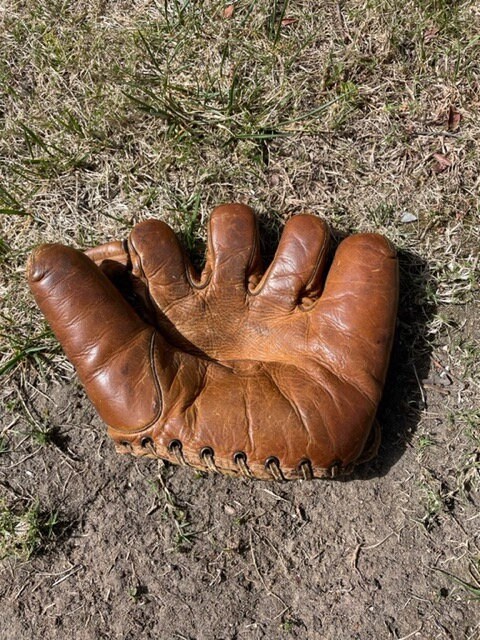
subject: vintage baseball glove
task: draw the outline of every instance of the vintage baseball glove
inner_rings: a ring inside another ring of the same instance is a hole
[[[354,465],[375,455],[380,435],[374,419],[383,388],[395,326],[398,289],[398,269],[395,251],[386,239],[376,234],[358,234],[340,243],[326,276],[329,234],[327,224],[313,215],[298,215],[287,221],[276,255],[265,273],[262,268],[257,227],[252,209],[240,204],[219,206],[210,218],[206,266],[200,276],[196,274],[171,228],[158,220],[143,221],[132,230],[127,242],[115,242],[83,252],[56,243],[36,248],[29,261],[28,278],[36,300],[73,364],[119,451],[162,458],[201,469],[265,479],[330,477],[351,471]]]

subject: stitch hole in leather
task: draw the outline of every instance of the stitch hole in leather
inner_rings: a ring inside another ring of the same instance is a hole
[[[203,447],[200,453],[200,457],[209,470],[214,472],[218,471],[214,460],[214,450],[210,447]]]
[[[313,475],[312,466],[310,460],[306,459],[304,459],[299,463],[298,468],[299,470],[303,479],[306,480],[312,480],[314,476]]]
[[[284,480],[280,467],[279,459],[273,456],[270,456],[265,462],[265,466],[266,470],[270,473],[275,480],[280,481]]]
[[[252,476],[247,464],[247,455],[243,451],[239,451],[234,454],[233,458],[235,463],[239,467],[241,474],[245,477],[251,478]]]
[[[188,465],[184,457],[182,449],[182,445],[179,440],[175,439],[169,443],[168,448],[169,452],[175,457],[178,463],[183,466]]]
[[[156,454],[155,446],[153,441],[151,437],[146,437],[141,440],[141,447],[145,449],[150,453],[154,455]]]
[[[130,451],[132,450],[132,445],[130,442],[126,441],[120,441],[118,444],[122,447],[123,447]]]

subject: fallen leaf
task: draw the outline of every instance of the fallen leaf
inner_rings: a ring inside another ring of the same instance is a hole
[[[452,106],[449,107],[448,122],[448,131],[456,131],[459,127],[460,122],[462,118],[461,114]]]
[[[445,155],[438,153],[434,153],[433,158],[437,161],[432,170],[436,173],[440,173],[452,166],[451,162]]]
[[[439,28],[435,26],[432,26],[424,32],[424,42],[427,44],[433,40],[437,36],[439,32]]]
[[[231,19],[234,13],[234,5],[232,4],[226,6],[223,13],[223,17],[226,19]]]
[[[299,21],[298,20],[297,18],[284,18],[283,20],[282,18],[281,25],[283,27],[288,26],[292,24],[294,24]]]

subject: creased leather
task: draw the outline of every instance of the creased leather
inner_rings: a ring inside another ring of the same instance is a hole
[[[286,223],[275,257],[266,272],[262,265],[257,224],[251,208],[238,204],[219,206],[212,214],[209,225],[206,263],[201,275],[195,272],[172,229],[160,220],[148,220],[135,226],[126,242],[114,242],[82,252],[60,245],[43,245],[31,255],[28,270],[29,283],[36,300],[69,357],[120,452],[154,456],[200,468],[267,479],[276,478],[328,477],[350,472],[355,464],[375,456],[380,436],[374,419],[383,389],[395,327],[398,295],[398,266],[394,247],[378,234],[360,234],[348,237],[338,246],[327,274],[329,231],[325,222],[309,214],[296,215]]]

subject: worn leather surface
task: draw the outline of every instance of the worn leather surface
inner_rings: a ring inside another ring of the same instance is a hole
[[[395,327],[398,292],[398,268],[395,250],[385,238],[376,234],[358,234],[341,241],[326,274],[330,232],[325,222],[311,215],[295,215],[286,224],[274,259],[264,273],[255,218],[251,208],[238,204],[218,206],[210,218],[206,264],[200,276],[194,270],[169,225],[154,219],[137,224],[126,242],[115,242],[83,252],[58,244],[44,245],[33,251],[28,268],[29,283],[36,300],[79,375],[119,451],[158,457],[200,468],[267,479],[336,476],[350,471],[356,463],[375,455],[378,444],[375,416],[384,384]]]

